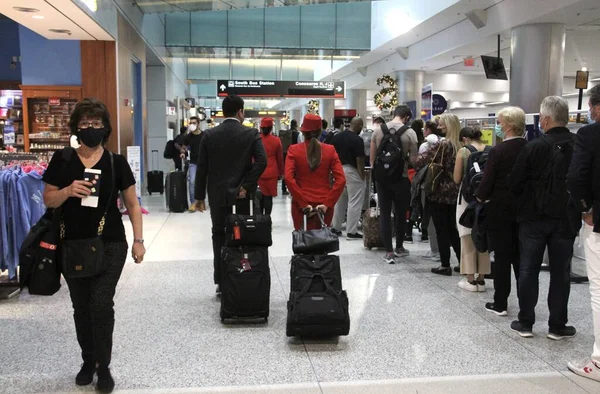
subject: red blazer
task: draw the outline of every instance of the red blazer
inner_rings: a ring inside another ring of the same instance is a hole
[[[277,178],[284,175],[283,153],[282,144],[279,138],[274,136],[271,134],[265,136],[265,135],[261,133],[262,140],[267,156],[267,169],[261,174],[261,179],[266,179]]]
[[[311,172],[308,164],[307,155],[307,148],[309,141],[290,146],[287,155],[285,167],[285,176],[286,184],[295,202],[299,208],[303,208],[312,203],[324,204],[329,209],[333,209],[344,189],[346,181],[342,165],[334,146],[326,144],[321,144],[322,156],[321,163],[318,168]],[[331,173],[333,176],[333,185],[331,185],[330,178]]]

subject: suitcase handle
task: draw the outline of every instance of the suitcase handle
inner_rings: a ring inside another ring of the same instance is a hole
[[[321,223],[321,227],[324,228],[328,227],[327,226],[324,220],[325,215],[323,211],[321,210],[317,210],[317,216],[318,216]],[[309,212],[303,213],[303,216],[304,226],[303,230],[306,231],[307,228],[308,216],[312,211],[307,211]]]
[[[250,216],[254,216],[254,203],[253,205],[254,198],[250,196],[252,195],[247,195],[248,200],[250,207]],[[232,212],[235,216],[236,212],[236,205],[238,204],[234,204],[232,208]]]
[[[155,172],[158,168],[159,155],[159,151],[157,150],[152,150],[152,163],[153,169]],[[155,166],[154,159],[154,153],[156,153],[156,164]]]

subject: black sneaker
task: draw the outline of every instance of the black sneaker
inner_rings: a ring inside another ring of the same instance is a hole
[[[496,304],[490,302],[485,304],[485,308],[490,312],[494,313],[499,316],[507,316],[507,311],[505,307],[504,309],[498,308],[494,305]]]
[[[363,235],[362,235],[358,233],[353,233],[355,234],[348,233],[347,235],[347,239],[350,240],[358,240],[363,239]]]
[[[405,243],[412,244],[414,243],[413,238],[412,236],[407,236],[409,235],[405,236],[404,241]]]
[[[338,230],[334,228],[332,228],[332,232],[338,236],[338,237],[342,235],[342,231]]]
[[[421,237],[421,242],[426,243],[430,242],[429,241],[429,237],[424,235],[424,236]]]
[[[433,268],[432,267],[431,272],[439,275],[449,276],[452,276],[452,271],[451,267],[447,267],[440,266],[440,267]]]
[[[460,273],[460,266],[455,266],[454,269],[453,269],[455,273]]]
[[[76,385],[81,386],[85,386],[91,384],[93,380],[96,371],[96,367],[95,363],[83,363],[80,371],[76,377]]]
[[[283,191],[282,194],[284,196],[288,196],[289,194],[289,192],[287,191]]]
[[[516,320],[511,323],[510,328],[514,331],[518,333],[521,337],[526,338],[532,338],[533,336],[532,328],[526,326],[519,321],[517,320]]]
[[[563,326],[565,327],[555,328],[550,328],[548,333],[547,338],[554,340],[560,340],[568,338],[571,338],[576,336],[576,329],[572,326]]]
[[[219,296],[222,294],[221,290],[220,285],[216,285],[216,295]]]
[[[100,367],[97,371],[98,379],[97,383],[96,390],[103,393],[112,393],[115,387],[115,383],[108,367]]]

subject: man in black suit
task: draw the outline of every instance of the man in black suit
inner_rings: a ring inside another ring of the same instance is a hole
[[[207,189],[210,202],[210,209],[212,224],[212,234],[214,258],[214,281],[217,286],[217,293],[221,292],[219,285],[221,278],[221,250],[225,242],[225,219],[231,212],[234,205],[239,206],[238,213],[249,213],[249,200],[257,188],[257,182],[267,165],[267,159],[264,147],[258,130],[241,125],[244,120],[244,102],[242,98],[233,95],[224,99],[222,105],[223,113],[226,118],[222,124],[205,132],[201,143],[196,178],[194,208],[203,213],[206,209],[206,193]]]
[[[581,235],[584,246],[591,299],[595,340],[592,356],[581,361],[568,363],[568,369],[577,374],[600,382],[600,84],[590,89],[589,108],[589,120],[591,124],[580,129],[576,135],[574,151],[567,180],[567,186],[574,202],[583,214],[584,227]]]

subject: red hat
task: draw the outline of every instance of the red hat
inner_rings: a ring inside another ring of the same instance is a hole
[[[320,116],[313,114],[307,114],[304,118],[301,128],[302,133],[303,132],[310,132],[319,130],[319,132],[322,128],[322,120]]]
[[[265,118],[262,118],[260,125],[261,128],[264,128],[273,127],[274,123],[274,119],[269,117]]]

